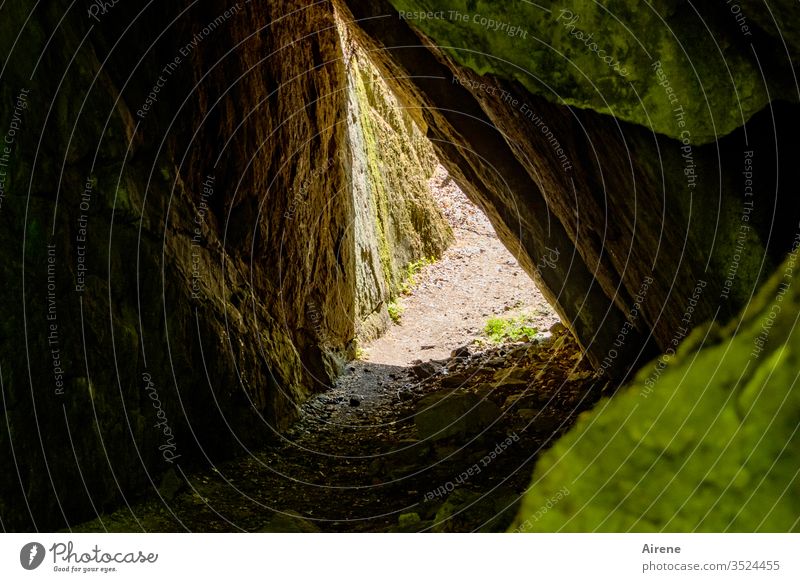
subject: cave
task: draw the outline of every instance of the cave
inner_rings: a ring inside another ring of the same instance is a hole
[[[797,331],[800,204],[792,193],[798,182],[797,3],[740,1],[743,17],[724,7],[669,1],[568,2],[563,8],[520,2],[453,1],[445,8],[426,0],[222,1],[163,6],[102,3],[65,7],[25,1],[0,5],[0,244],[2,279],[0,459],[0,525],[4,531],[326,531],[445,532],[468,531],[794,531],[798,530]],[[447,354],[405,365],[370,360],[362,350],[395,326],[397,303],[417,265],[439,260],[454,241],[452,229],[427,187],[437,170],[459,187],[552,310],[553,324],[481,350],[448,346]],[[354,377],[408,387],[387,395],[365,422],[372,400],[352,393]],[[306,450],[322,433],[331,449]]]

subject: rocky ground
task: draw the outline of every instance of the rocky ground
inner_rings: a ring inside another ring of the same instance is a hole
[[[571,426],[577,415],[600,397],[601,386],[580,354],[579,348],[528,278],[495,237],[486,219],[467,201],[441,171],[433,179],[434,190],[458,240],[441,261],[419,272],[414,290],[401,301],[405,309],[400,323],[366,349],[362,358],[350,364],[334,387],[304,403],[300,420],[272,447],[193,474],[169,472],[159,487],[160,496],[78,527],[77,531],[376,531],[505,531],[528,484],[536,457]],[[489,315],[530,314],[539,332],[523,341],[494,345],[483,338],[482,329]]]
[[[505,531],[527,486],[536,456],[572,425],[578,413],[591,407],[601,392],[571,336],[558,323],[546,340],[498,346],[471,355],[465,349],[448,358],[406,367],[360,362],[353,363],[334,389],[305,403],[301,420],[273,447],[192,475],[169,474],[159,488],[163,500],[154,499],[78,527],[76,531],[373,531]]]

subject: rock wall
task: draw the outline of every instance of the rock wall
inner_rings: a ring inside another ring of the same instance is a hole
[[[777,532],[798,531],[800,444],[800,393],[796,388],[800,349],[797,314],[800,309],[799,234],[791,253],[745,311],[725,326],[710,324],[697,327],[674,356],[665,356],[643,368],[625,390],[582,415],[573,429],[539,460],[530,488],[511,531],[529,532],[568,531],[626,531]]]
[[[644,12],[621,0],[607,7],[580,1],[564,5],[569,21],[530,3],[454,2],[445,9],[423,0],[336,1],[403,101],[418,105],[438,154],[464,191],[485,210],[503,241],[535,279],[581,343],[594,366],[619,379],[660,352],[673,348],[694,325],[709,318],[731,318],[789,249],[787,236],[800,213],[792,192],[797,176],[792,160],[798,106],[765,97],[798,101],[785,82],[795,54],[785,48],[760,72],[758,54],[775,54],[783,30],[765,27],[744,38],[734,19],[720,12],[696,14],[683,2],[661,2]],[[615,59],[611,66],[597,54],[599,44]],[[555,249],[563,260],[549,261]],[[745,171],[759,178],[746,183]],[[585,38],[594,31],[595,46]]]
[[[366,342],[384,332],[391,323],[387,308],[389,302],[399,294],[410,264],[421,260],[438,258],[454,238],[451,231],[431,196],[428,183],[438,163],[434,150],[415,120],[414,114],[401,106],[363,50],[349,38],[346,27],[341,26],[348,80],[350,164],[355,219],[353,225],[356,249],[356,333],[359,341]]]
[[[4,529],[55,529],[153,491],[168,470],[233,454],[270,438],[292,419],[299,401],[329,383],[366,329],[381,327],[369,318],[395,290],[404,265],[414,257],[435,254],[448,240],[421,188],[430,161],[412,119],[468,195],[486,211],[501,238],[543,288],[598,369],[620,377],[661,351],[670,354],[692,327],[707,319],[731,317],[794,245],[800,213],[796,199],[798,94],[784,82],[797,58],[797,39],[748,3],[752,36],[724,12],[693,14],[690,4],[675,1],[652,4],[664,22],[627,0],[602,6],[576,0],[564,7],[573,17],[533,14],[530,3],[459,2],[451,6],[469,21],[461,25],[398,15],[398,11],[432,9],[429,1],[339,0],[310,4],[293,0],[254,5],[211,0],[185,8],[119,3],[95,14],[45,3],[7,2],[0,23],[0,140],[0,276],[5,283],[0,308],[1,462],[12,469],[0,475],[0,516]],[[778,431],[766,446],[791,440],[781,393],[759,391],[765,374],[790,381],[791,349],[761,353],[750,385],[737,394],[737,411],[726,410],[720,432],[746,427],[731,451],[763,446],[750,440],[753,428]],[[359,57],[347,73],[332,4],[364,48],[409,114],[393,116],[387,108],[393,98]],[[607,24],[605,8],[618,12],[634,36],[619,28],[605,40],[621,66],[609,65],[577,33]],[[784,323],[796,295],[786,290],[784,315],[760,314],[775,324],[770,341],[793,340]],[[763,491],[774,496],[790,457],[763,449],[779,461]],[[700,369],[681,406],[704,399]],[[779,423],[746,424],[764,411],[776,413]],[[711,364],[732,362],[713,350],[697,352]],[[746,339],[756,343],[756,324],[745,316]],[[514,25],[528,27],[526,42],[509,34]],[[781,2],[777,14],[795,18],[797,9]],[[673,373],[660,386],[682,390]],[[683,446],[707,441],[690,431]],[[728,515],[737,528],[753,524]],[[730,466],[749,466],[750,460],[738,458]]]
[[[356,336],[369,326],[373,335],[382,331],[387,301],[395,292],[408,262],[440,254],[452,236],[426,190],[436,159],[410,115],[395,113],[393,98],[363,56],[349,54],[346,68],[332,4],[286,1],[266,6],[213,0],[186,9],[116,5],[96,14],[16,3],[2,10],[0,50],[6,56],[0,87],[0,130],[9,148],[0,152],[0,270],[6,285],[0,307],[0,377],[3,399],[0,459],[9,470],[0,479],[0,516],[4,529],[61,528],[153,490],[173,470],[230,456],[275,437],[295,416],[302,400],[330,383],[356,348]]]
[[[434,145],[466,192],[484,207],[507,245],[539,281],[600,370],[620,377],[650,361],[629,385],[591,411],[538,462],[531,486],[511,531],[796,531],[797,479],[796,314],[798,307],[797,249],[800,242],[800,211],[796,199],[798,96],[792,69],[798,58],[796,34],[786,26],[798,19],[797,3],[782,2],[770,18],[759,3],[743,3],[744,21],[724,7],[669,1],[651,3],[574,1],[550,8],[530,3],[451,2],[446,8],[425,0],[339,1],[403,99],[420,104]],[[569,258],[569,269],[547,259],[548,245]]]
[[[528,1],[499,3],[488,0],[455,0],[447,3],[446,11],[437,0],[391,0],[391,5],[408,21],[435,41],[450,58],[480,75],[495,75],[521,84],[527,91],[554,103],[597,111],[678,139],[682,131],[689,128],[693,144],[707,144],[734,130],[776,98],[798,99],[786,59],[766,59],[758,55],[786,54],[782,39],[794,37],[790,24],[798,9],[794,3],[784,1],[774,23],[760,2],[753,1],[743,8],[745,28],[732,7],[707,4],[696,7],[682,0],[656,0],[643,9],[638,0],[612,0],[599,4],[590,0],[569,0],[545,7]],[[682,106],[687,126],[676,125],[675,106]],[[672,98],[663,99],[668,86]]]

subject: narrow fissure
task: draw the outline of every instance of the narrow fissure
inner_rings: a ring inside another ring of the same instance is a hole
[[[189,531],[470,532],[506,532],[517,514],[536,459],[598,399],[604,385],[539,289],[498,237],[489,219],[461,190],[437,158],[412,111],[403,106],[364,51],[338,21],[348,80],[349,167],[353,209],[352,222],[337,239],[334,259],[344,273],[350,263],[355,274],[353,357],[330,385],[304,402],[296,401],[297,419],[272,445],[184,477],[170,469],[162,479],[156,499],[73,528],[77,531],[111,530]],[[307,325],[324,346],[331,315],[315,304],[307,308]],[[337,163],[332,159],[312,165],[312,176],[319,179]],[[560,258],[559,249],[548,249],[539,268],[553,268]],[[302,208],[303,200],[292,201],[291,215]],[[311,240],[308,253],[318,252]]]
[[[796,531],[800,391],[796,386],[800,311],[799,94],[794,73],[800,58],[798,3],[776,0],[768,17],[748,6],[662,2],[646,10],[584,2],[553,9],[530,2],[461,2],[444,11],[419,0],[358,0],[243,2],[206,1],[187,3],[95,2],[86,10],[37,2],[0,2],[0,43],[6,43],[0,85],[0,280],[0,393],[0,529],[11,531],[375,532]]]

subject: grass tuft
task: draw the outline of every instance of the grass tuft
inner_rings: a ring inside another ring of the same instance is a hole
[[[434,263],[436,258],[432,257],[428,257],[412,262],[407,265],[403,274],[403,280],[400,286],[400,293],[403,295],[409,295],[413,289],[417,285],[417,281],[416,277],[423,268]]]
[[[389,315],[394,324],[399,325],[402,315],[404,311],[404,307],[395,299],[390,302],[387,307]]]
[[[485,325],[484,332],[490,342],[497,344],[520,341],[524,340],[529,341],[533,339],[538,332],[537,328],[531,325],[533,318],[529,315],[524,314],[516,317],[494,317],[489,319]]]

